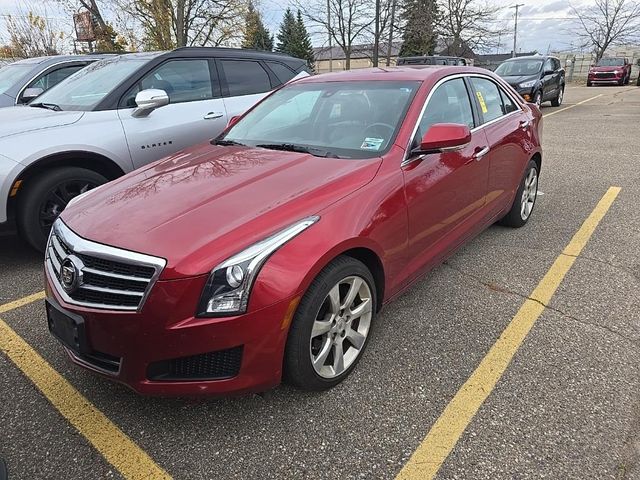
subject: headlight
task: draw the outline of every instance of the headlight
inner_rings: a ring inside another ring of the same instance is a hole
[[[537,80],[532,80],[530,81],[524,82],[520,84],[519,85],[520,88],[530,88],[534,86],[537,82]]]
[[[245,313],[248,305],[249,298],[256,276],[265,262],[276,250],[319,220],[319,216],[313,216],[304,219],[253,245],[233,256],[213,269],[203,291],[198,308],[198,316],[211,317],[235,315]]]

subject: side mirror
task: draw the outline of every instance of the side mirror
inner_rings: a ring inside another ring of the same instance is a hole
[[[547,75],[551,75],[555,73],[555,70],[551,69],[545,69],[544,74]]]
[[[471,133],[468,125],[458,124],[442,123],[432,125],[425,134],[421,141],[418,153],[428,153],[452,151],[460,149],[471,142]]]
[[[227,128],[229,128],[233,126],[239,121],[242,116],[240,115],[235,116],[231,117],[227,125]]]
[[[25,89],[21,97],[21,99],[22,103],[26,103],[32,100],[41,95],[44,91],[44,89],[37,87],[31,87],[33,88],[29,88]]]
[[[153,110],[169,104],[169,98],[167,94],[164,90],[156,89],[147,89],[139,92],[134,99],[137,106],[132,113],[132,116],[136,118],[145,117],[149,115]]]

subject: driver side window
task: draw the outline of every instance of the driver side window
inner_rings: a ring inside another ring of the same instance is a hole
[[[418,139],[422,138],[431,126],[438,123],[453,123],[466,125],[472,130],[475,126],[469,95],[463,78],[457,78],[444,83],[437,88],[432,95],[421,119],[418,130]]]

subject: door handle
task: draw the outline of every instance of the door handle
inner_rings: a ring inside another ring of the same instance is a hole
[[[490,151],[490,147],[487,146],[477,151],[473,154],[473,159],[477,160],[475,161],[479,161]]]
[[[531,121],[529,120],[523,120],[521,121],[520,122],[520,127],[525,130],[531,125]]]
[[[224,113],[218,112],[209,112],[203,117],[205,120],[212,119],[216,119],[220,118],[224,116]]]

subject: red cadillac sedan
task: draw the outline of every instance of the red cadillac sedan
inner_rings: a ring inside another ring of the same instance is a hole
[[[334,386],[348,376],[362,356],[381,309],[462,244],[495,222],[518,228],[527,223],[534,207],[541,164],[541,115],[537,107],[526,103],[500,78],[481,68],[444,66],[419,69],[375,69],[322,75],[299,80],[271,94],[209,144],[195,146],[77,197],[54,224],[45,259],[48,325],[75,363],[146,394],[171,395],[224,394],[266,390],[285,380],[301,389],[320,390]]]

